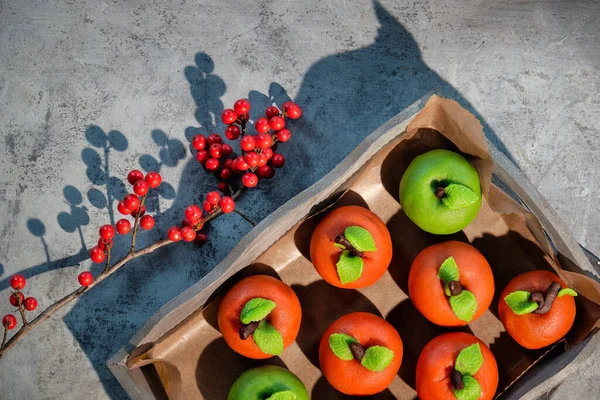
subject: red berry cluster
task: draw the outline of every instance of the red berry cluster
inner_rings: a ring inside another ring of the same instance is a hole
[[[23,323],[27,325],[27,322],[24,311],[33,311],[37,308],[38,302],[34,297],[29,297],[25,298],[22,291],[26,285],[26,281],[25,277],[19,274],[13,275],[10,280],[10,285],[14,291],[10,295],[9,300],[10,304],[20,312],[23,319]],[[17,318],[12,314],[6,314],[2,320],[2,325],[5,330],[11,330],[15,328],[17,324]]]

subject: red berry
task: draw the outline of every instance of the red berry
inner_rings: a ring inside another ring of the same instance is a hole
[[[232,109],[225,109],[222,113],[221,117],[223,122],[224,123],[228,125],[232,124],[237,121],[238,116],[237,112]]]
[[[220,200],[221,196],[217,191],[211,191],[213,192],[209,192],[206,197],[206,200],[209,204],[214,205],[218,204],[219,200]]]
[[[124,199],[123,201],[125,208],[131,210],[131,211],[135,211],[138,209],[140,205],[140,201],[138,196],[134,194],[128,194]]]
[[[22,293],[19,292],[17,297],[16,293],[11,293],[10,298],[9,296],[9,301],[12,306],[17,307],[19,306],[19,297],[22,303],[24,301],[24,297]]]
[[[117,221],[115,225],[116,229],[117,232],[122,235],[129,233],[131,229],[131,224],[129,220],[125,219],[121,219]]]
[[[259,134],[255,136],[255,138],[257,146],[262,148],[263,149],[269,148],[273,145],[273,141],[271,135],[263,133],[264,134]]]
[[[228,187],[226,182],[219,182],[217,186],[218,190],[224,193],[226,193],[228,191]]]
[[[197,136],[196,134],[192,140],[192,146],[194,149],[199,151],[204,149],[206,146],[206,139],[203,135],[199,134]]]
[[[211,213],[214,207],[214,206],[207,201],[206,200],[203,204],[203,208],[205,211]]]
[[[216,143],[218,144],[222,144],[222,139],[220,135],[218,134],[211,134],[210,136],[209,134],[207,141],[209,146]]]
[[[111,239],[115,235],[115,231],[113,227],[112,226],[107,224],[108,225],[104,225],[99,228],[99,234],[101,238],[107,240],[107,239]]]
[[[149,185],[143,180],[140,180],[134,184],[133,189],[134,193],[138,195],[139,196],[143,196],[147,194],[149,189]]]
[[[209,158],[210,158],[210,155],[208,151],[204,150],[200,150],[196,155],[196,158],[199,163],[203,165],[204,165]]]
[[[98,241],[98,245],[96,246],[102,250],[105,250],[110,247],[112,247],[113,243],[112,239],[105,240],[101,238]]]
[[[186,219],[191,220],[195,220],[202,216],[202,210],[197,205],[193,204],[192,204],[185,209],[185,215]]]
[[[240,146],[242,150],[246,152],[254,150],[256,146],[256,142],[254,137],[252,136],[244,136],[240,141]]]
[[[278,116],[273,116],[269,121],[270,128],[275,131],[278,131],[284,128],[285,124],[285,121],[282,117]]]
[[[124,201],[120,201],[118,204],[118,211],[123,215],[129,215],[131,212],[131,210],[126,207]]]
[[[292,119],[298,119],[302,115],[302,111],[300,107],[295,103],[290,101],[283,104],[283,109],[288,117]]]
[[[156,188],[161,184],[162,180],[162,178],[160,174],[156,172],[151,172],[146,175],[145,180],[152,189]]]
[[[153,217],[149,215],[145,215],[140,219],[139,223],[143,230],[149,230],[153,228],[155,224],[155,221]]]
[[[268,163],[269,159],[265,153],[264,152],[259,155],[259,158],[257,166],[260,167],[264,166]]]
[[[255,128],[257,132],[261,133],[265,133],[269,131],[270,127],[269,122],[267,118],[261,117],[255,121]]]
[[[242,182],[246,187],[250,188],[255,187],[258,183],[258,177],[253,173],[245,173],[242,178]]]
[[[235,140],[240,136],[241,132],[240,127],[236,125],[229,125],[225,130],[225,136],[230,140]]]
[[[248,100],[244,99],[238,99],[234,104],[234,109],[236,113],[242,115],[248,113],[250,109],[250,104]]]
[[[267,106],[265,113],[266,117],[270,119],[271,118],[275,116],[279,116],[279,109],[275,106],[269,106],[268,108]]]
[[[221,155],[224,157],[226,157],[232,154],[233,150],[230,144],[223,144],[221,148]]]
[[[26,280],[24,276],[20,274],[16,274],[11,277],[10,282],[11,287],[15,290],[22,290],[26,285]]]
[[[136,183],[138,181],[144,179],[144,176],[142,172],[138,170],[133,170],[128,173],[127,178],[128,182],[132,185]]]
[[[231,178],[232,174],[232,173],[231,169],[227,168],[225,168],[221,170],[220,174],[220,178],[223,180],[227,180]]]
[[[98,247],[93,247],[90,251],[90,256],[93,262],[98,263],[102,263],[105,259],[105,251],[101,249]]]
[[[219,160],[215,158],[210,158],[206,161],[205,166],[205,168],[209,171],[213,172],[217,170],[220,166]]]
[[[279,168],[283,167],[285,163],[285,159],[283,155],[278,153],[277,153],[275,154],[274,154],[271,160],[271,165],[275,168]]]
[[[265,179],[269,179],[273,177],[274,175],[274,169],[267,165],[263,165],[263,166],[258,168],[256,172],[259,177]]]
[[[24,307],[27,311],[34,311],[37,307],[38,303],[36,299],[33,297],[29,297],[25,299],[23,303]]]
[[[217,143],[215,143],[211,145],[209,149],[210,156],[217,159],[221,157],[222,153],[222,145]]]
[[[235,208],[235,204],[234,200],[230,197],[228,196],[224,196],[219,202],[218,206],[222,209],[223,213],[228,213],[233,212]]]
[[[182,239],[180,231],[180,228],[176,226],[172,226],[168,231],[168,239],[174,242],[180,241]]]
[[[236,169],[241,172],[246,170],[249,169],[249,166],[245,160],[244,157],[240,156],[234,161],[235,169]]]
[[[146,211],[146,207],[144,206],[142,206],[137,209],[139,210],[132,211],[130,215],[135,218],[140,217],[144,215]]]
[[[88,271],[83,271],[85,272],[80,273],[78,277],[78,280],[81,286],[87,287],[91,285],[93,281],[93,275]]]
[[[200,246],[204,245],[207,241],[207,235],[204,233],[198,233],[196,236],[195,240],[194,240],[197,245]]]
[[[259,159],[259,157],[257,153],[253,152],[250,152],[244,155],[244,160],[250,168],[256,167],[258,163]]]
[[[223,163],[223,168],[232,169],[232,165],[234,160],[230,158],[226,159],[225,159]]]
[[[192,227],[195,225],[195,221],[189,220],[184,218],[181,223],[181,227],[189,226]]]
[[[8,314],[4,316],[2,320],[2,324],[6,329],[11,330],[15,328],[17,324],[17,319],[12,314]]]
[[[180,232],[182,239],[187,242],[190,242],[194,240],[196,236],[196,232],[190,227],[183,227]]]
[[[282,129],[277,132],[277,138],[281,143],[286,142],[290,139],[291,135],[291,132],[287,129]]]
[[[261,154],[263,154],[269,159],[273,156],[274,152],[273,152],[272,148],[266,148],[262,150]]]

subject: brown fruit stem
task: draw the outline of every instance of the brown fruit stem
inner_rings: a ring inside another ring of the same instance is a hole
[[[243,324],[239,331],[239,335],[241,340],[245,340],[249,338],[254,332],[258,327],[260,323],[260,321],[254,321],[256,322],[251,322],[248,324]]]
[[[443,198],[445,195],[445,187],[439,186],[438,186],[435,191],[435,196],[439,199]]]
[[[366,350],[361,344],[354,342],[349,344],[349,346],[354,358],[358,361],[360,362],[364,356],[366,352]]]
[[[464,387],[464,383],[462,379],[462,374],[458,371],[455,369],[453,369],[450,375],[451,383],[453,387],[457,390],[462,390]]]
[[[558,282],[552,282],[546,290],[544,294],[543,304],[540,306],[538,301],[538,308],[533,313],[540,314],[544,314],[548,312],[551,308],[556,298],[558,293],[562,287]],[[531,294],[531,299],[537,302],[534,298],[538,298],[541,293],[537,292]]]
[[[450,281],[448,284],[449,292],[450,290],[451,295],[455,296],[460,294],[462,292],[463,288],[460,282],[458,281]]]
[[[343,234],[339,235],[335,238],[335,243],[339,244],[345,247],[345,249],[355,256],[361,257],[363,256],[363,252],[359,251],[355,248],[354,247]]]

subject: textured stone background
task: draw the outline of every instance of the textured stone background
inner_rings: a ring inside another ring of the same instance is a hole
[[[257,0],[205,2],[186,0],[73,1],[0,0],[0,298],[7,299],[10,275],[21,271],[28,279],[28,293],[35,294],[42,309],[76,286],[76,274],[91,267],[87,255],[97,238],[97,227],[113,220],[112,209],[127,188],[120,181],[130,169],[159,170],[167,182],[148,207],[157,214],[157,228],[142,237],[143,244],[157,239],[194,198],[212,188],[215,182],[200,169],[188,150],[188,139],[196,132],[222,131],[219,112],[239,98],[249,96],[257,110],[272,100],[296,99],[307,111],[284,150],[289,162],[279,176],[245,198],[238,206],[257,219],[263,218],[289,198],[327,173],[367,134],[430,89],[439,88],[484,119],[486,132],[520,167],[563,218],[581,244],[596,254],[600,253],[600,193],[598,189],[600,138],[600,3],[596,1],[475,1],[453,0],[417,1],[366,0],[326,1]],[[127,397],[104,363],[161,306],[195,282],[216,264],[250,228],[237,215],[221,219],[211,231],[211,242],[199,251],[188,245],[174,246],[135,262],[41,326],[0,362],[0,385],[3,399],[118,399]],[[592,399],[600,390],[598,364],[590,360],[582,376],[569,379],[550,397]],[[8,302],[2,301],[1,309],[8,311]]]

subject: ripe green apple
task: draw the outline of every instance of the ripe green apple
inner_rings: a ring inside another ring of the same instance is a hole
[[[309,400],[309,396],[303,382],[294,374],[285,368],[269,365],[248,369],[235,381],[230,390],[228,396],[228,400],[263,400],[267,399],[280,400]]]
[[[400,184],[400,201],[402,208],[408,217],[418,226],[426,232],[442,235],[455,233],[469,225],[476,216],[481,206],[482,198],[479,176],[475,168],[461,155],[445,149],[437,149],[418,156],[412,161],[402,177]]]

